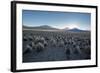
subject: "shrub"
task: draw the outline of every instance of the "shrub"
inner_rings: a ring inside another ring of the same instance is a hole
[[[25,49],[23,51],[24,54],[30,52],[32,52],[32,48],[29,44],[27,45],[26,45]]]
[[[43,44],[39,42],[39,43],[36,44],[36,51],[39,52],[43,51],[44,49],[44,45]]]

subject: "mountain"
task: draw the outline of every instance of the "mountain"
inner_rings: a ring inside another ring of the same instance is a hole
[[[74,29],[70,29],[66,31],[78,32],[83,32],[88,30],[83,30],[76,28],[72,28]]]
[[[70,29],[67,27],[63,29],[60,29],[56,28],[46,25],[39,26],[33,27],[23,25],[23,29],[35,30],[33,29],[38,30],[55,30],[59,31],[57,30],[62,31],[66,31],[77,32],[81,32],[90,31],[88,30],[83,30],[76,28]]]
[[[82,32],[86,30],[83,30],[76,28],[71,29],[67,27],[61,30],[66,31],[77,32]]]
[[[62,30],[66,31],[70,29],[67,27],[63,29]]]
[[[47,25],[44,25],[35,27],[33,28],[42,29],[55,29],[52,27]]]
[[[23,28],[26,29],[38,29],[51,30],[59,30],[56,28],[54,28],[50,26],[46,25],[39,26],[33,27],[31,27],[23,25]]]

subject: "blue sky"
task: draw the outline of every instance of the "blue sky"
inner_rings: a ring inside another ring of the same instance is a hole
[[[91,22],[91,14],[89,13],[83,13],[69,12],[57,12],[51,11],[53,12],[49,11],[42,11],[28,10],[23,10],[22,13],[22,19],[23,25],[35,27],[36,26],[48,25],[56,28],[62,29],[67,27],[71,29],[74,28],[78,28],[84,30],[90,30]]]

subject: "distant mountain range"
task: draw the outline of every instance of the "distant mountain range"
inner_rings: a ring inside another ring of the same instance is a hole
[[[24,29],[40,29],[43,30],[41,29],[48,30],[60,30],[56,28],[53,28],[53,27],[46,25],[41,26],[31,27],[27,26],[23,26]]]
[[[78,32],[84,32],[89,30],[83,30],[76,28],[72,28],[74,29],[70,29],[66,31]]]
[[[88,30],[83,30],[76,28],[70,29],[67,27],[63,29],[59,29],[51,27],[52,26],[45,25],[33,27],[25,26],[24,24],[23,28],[26,29],[33,29],[46,30],[55,30],[68,31],[75,32],[79,32],[90,31]]]

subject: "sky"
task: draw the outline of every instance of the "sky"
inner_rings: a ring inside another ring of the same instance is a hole
[[[65,12],[51,11],[42,11],[28,10],[23,10],[22,13],[22,24],[26,26],[33,26],[31,27],[46,25],[56,28],[61,29],[68,28],[73,29],[71,28],[76,28],[84,30],[90,30],[91,28],[90,29],[91,25],[91,14],[90,13],[86,13],[72,12]]]

